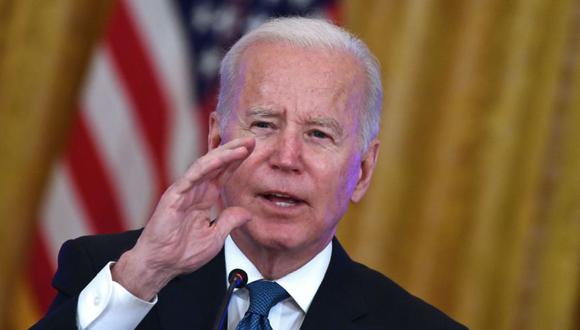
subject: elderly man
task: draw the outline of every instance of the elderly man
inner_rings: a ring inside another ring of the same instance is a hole
[[[351,260],[334,237],[337,225],[351,202],[359,202],[369,186],[379,150],[378,135],[382,96],[379,66],[364,44],[344,30],[321,20],[298,18],[284,18],[270,21],[241,38],[226,55],[221,66],[221,87],[217,111],[211,115],[208,143],[210,151],[198,160],[164,193],[144,230],[112,235],[80,238],[65,243],[59,257],[59,268],[53,282],[59,293],[47,315],[37,326],[58,328],[127,329],[137,327],[145,329],[211,329],[226,288],[226,273],[235,268],[244,269],[248,274],[250,285],[236,291],[227,310],[227,329],[426,329],[459,329],[464,328],[440,312],[407,292],[382,275]],[[218,204],[223,205],[218,217],[212,221],[211,210]]]

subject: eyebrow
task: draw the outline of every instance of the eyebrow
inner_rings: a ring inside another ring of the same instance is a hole
[[[254,107],[249,110],[248,114],[249,116],[268,117],[277,117],[281,116],[281,114],[275,111],[270,110],[262,107]]]
[[[308,126],[317,126],[326,128],[330,129],[335,132],[340,136],[343,136],[344,131],[341,125],[336,120],[331,118],[310,116],[304,121]],[[248,115],[253,116],[269,118],[276,117],[280,117],[284,116],[279,112],[261,107],[254,107],[249,110]]]

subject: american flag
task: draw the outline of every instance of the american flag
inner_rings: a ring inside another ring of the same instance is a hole
[[[177,0],[173,1],[145,0],[118,0],[114,6],[104,36],[95,49],[79,100],[67,144],[54,168],[38,218],[38,224],[28,267],[28,282],[34,293],[38,311],[45,313],[55,293],[49,283],[55,271],[58,250],[65,240],[84,235],[122,231],[143,226],[160,195],[173,179],[180,175],[194,159],[203,153],[206,147],[208,115],[216,105],[217,73],[221,58],[230,45],[246,31],[258,25],[269,17],[294,15],[323,16],[338,22],[338,1],[319,1],[310,0],[208,1]]]

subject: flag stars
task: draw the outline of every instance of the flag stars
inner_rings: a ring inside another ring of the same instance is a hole
[[[217,48],[211,48],[209,49],[205,49],[200,52],[200,57],[198,63],[198,72],[204,80],[208,80],[213,79],[216,75],[218,71],[222,54]]]
[[[252,30],[256,28],[268,19],[269,16],[265,14],[261,13],[260,14],[256,14],[249,17],[246,22],[246,32]]]
[[[290,4],[297,7],[302,9],[311,6],[312,0],[289,0]]]
[[[212,9],[208,3],[202,3],[192,8],[191,21],[192,26],[198,33],[203,34],[207,32],[210,28],[214,20],[214,13]]]
[[[213,26],[214,32],[216,35],[220,35],[230,37],[235,33],[237,33],[237,24],[239,21],[239,13],[236,7],[232,6],[224,6],[217,12]]]
[[[217,87],[217,75],[221,59],[224,53],[243,33],[255,28],[272,16],[287,16],[298,15],[311,16],[315,13],[319,14],[328,3],[332,3],[336,0],[260,0],[252,1],[230,0],[179,0],[186,16],[189,37],[193,51],[193,67],[197,93],[201,100],[205,100],[205,97],[213,97],[212,91]]]

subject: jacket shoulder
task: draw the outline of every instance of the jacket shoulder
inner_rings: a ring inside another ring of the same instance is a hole
[[[76,314],[78,295],[82,290],[109,261],[116,261],[122,253],[131,248],[136,243],[141,231],[131,231],[118,234],[87,236],[66,241],[59,251],[57,271],[53,278],[52,285],[58,292],[45,316],[31,328],[36,329],[69,329],[76,328]]]
[[[142,231],[142,229],[118,233],[84,236],[65,242],[63,247],[67,244],[75,245],[85,250],[89,257],[95,261],[106,260],[105,263],[109,261],[115,261],[126,251],[130,249],[134,246]]]
[[[53,286],[62,291],[72,294],[76,293],[82,289],[108,262],[117,260],[126,251],[132,248],[135,244],[142,230],[135,230],[121,233],[113,234],[85,236],[66,241],[62,246],[59,252],[58,259],[58,266],[57,271],[53,279]]]

